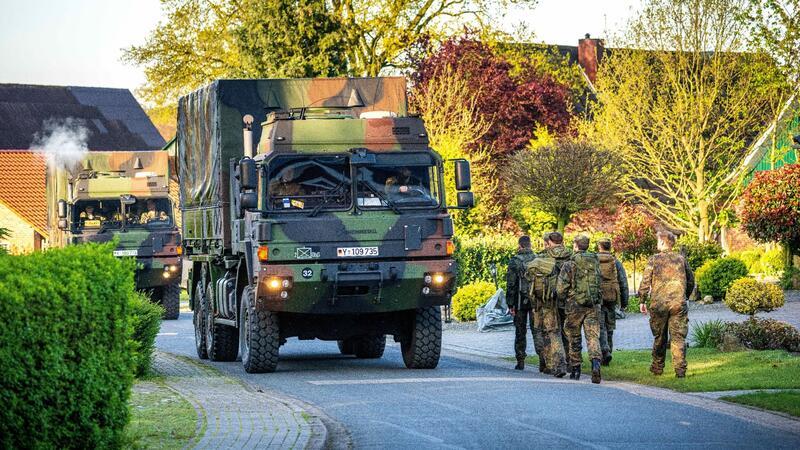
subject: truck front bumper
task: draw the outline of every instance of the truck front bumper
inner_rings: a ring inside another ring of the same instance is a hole
[[[179,283],[182,275],[182,262],[180,256],[173,256],[169,257],[161,257],[137,258],[137,268],[135,274],[136,289],[145,289],[169,285],[175,283]]]

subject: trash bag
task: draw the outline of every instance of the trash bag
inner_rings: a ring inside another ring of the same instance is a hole
[[[477,308],[477,319],[478,331],[485,332],[492,331],[506,326],[513,325],[513,318],[509,311],[504,292],[501,288],[497,290],[482,307]]]

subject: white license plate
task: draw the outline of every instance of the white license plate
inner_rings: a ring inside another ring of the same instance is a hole
[[[130,256],[137,256],[138,254],[138,250],[136,249],[132,249],[134,250],[117,250],[113,251],[113,255],[117,257]]]
[[[337,248],[337,257],[362,257],[379,256],[378,247],[343,247]]]

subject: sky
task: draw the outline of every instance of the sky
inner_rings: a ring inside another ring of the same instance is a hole
[[[141,68],[121,62],[122,48],[144,43],[147,36],[164,18],[159,0],[0,0],[0,83],[13,83],[113,87],[135,89],[144,83],[145,79]],[[534,9],[514,7],[505,14],[504,25],[508,30],[521,23],[536,35],[536,40],[550,44],[577,45],[578,39],[588,32],[594,37],[605,37],[608,30],[613,31],[622,27],[640,0],[540,0]]]

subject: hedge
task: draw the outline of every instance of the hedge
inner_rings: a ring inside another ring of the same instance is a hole
[[[696,273],[696,281],[701,295],[710,295],[716,300],[724,299],[727,291],[733,282],[748,275],[748,269],[744,262],[738,259],[729,257],[713,260],[709,260],[698,269]]]
[[[496,291],[494,284],[486,281],[479,281],[464,286],[453,296],[452,301],[453,316],[460,321],[472,321],[476,320],[477,308],[483,306],[486,302]]]
[[[518,246],[517,237],[510,235],[488,235],[456,239],[456,245],[455,258],[458,264],[458,276],[457,283],[458,287],[477,281],[493,281],[490,269],[492,263],[496,264],[497,270],[497,279],[500,286],[504,288],[508,262],[515,254]]]
[[[751,278],[742,278],[732,283],[727,292],[724,302],[731,310],[740,314],[754,315],[757,311],[770,311],[783,307],[785,300],[784,292],[777,286],[772,284],[760,282]]]
[[[0,256],[0,314],[4,322],[0,330],[0,436],[1,448],[116,448],[122,444],[124,427],[128,418],[127,402],[133,378],[128,312],[130,299],[134,291],[132,262],[120,260],[112,256],[112,244],[86,244],[20,256]]]
[[[135,374],[140,377],[148,374],[152,364],[155,347],[155,339],[160,329],[161,319],[164,313],[164,309],[159,305],[151,302],[149,298],[144,294],[137,292],[131,297],[130,306],[130,314],[131,336]]]

